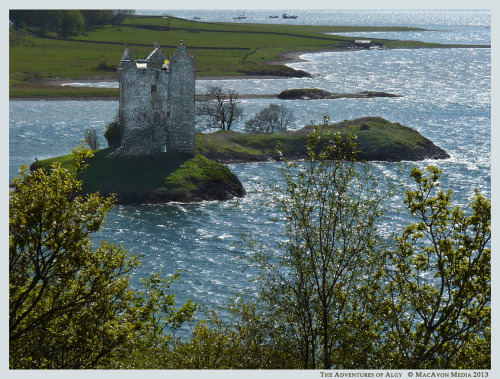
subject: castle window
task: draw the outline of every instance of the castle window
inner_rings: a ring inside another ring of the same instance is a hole
[[[155,84],[153,85],[151,85],[151,93],[157,93],[157,85]]]
[[[167,118],[170,118],[170,111],[168,111],[167,114]]]

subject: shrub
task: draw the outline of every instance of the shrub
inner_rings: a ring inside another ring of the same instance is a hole
[[[112,148],[118,148],[121,144],[121,134],[118,122],[114,121],[107,125],[106,128],[104,135],[108,143],[108,146]]]

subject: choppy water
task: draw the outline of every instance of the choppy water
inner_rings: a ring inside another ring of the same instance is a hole
[[[295,79],[230,80],[216,83],[243,93],[278,93],[283,89],[316,87],[335,92],[384,91],[404,95],[400,98],[346,99],[284,102],[294,111],[296,118],[295,129],[313,120],[319,123],[325,111],[336,121],[369,115],[381,116],[414,128],[451,154],[449,160],[420,162],[419,166],[434,164],[444,170],[443,187],[454,189],[456,202],[464,206],[475,187],[488,196],[491,192],[491,49],[432,49],[428,50],[385,50],[308,54],[303,57],[308,60],[292,66],[315,74],[315,78]],[[261,183],[279,182],[279,163],[249,163],[229,166],[239,176],[249,194],[234,207],[236,201],[117,207],[108,218],[102,237],[121,243],[133,253],[143,256],[143,265],[134,275],[134,282],[154,271],[161,270],[169,274],[183,269],[182,277],[174,287],[180,301],[191,299],[208,304],[219,304],[236,293],[253,293],[254,287],[249,280],[255,272],[242,272],[243,263],[239,258],[247,253],[240,245],[243,234],[252,234],[257,241],[276,243],[284,238],[282,227],[269,221],[270,211],[262,205],[263,195],[255,191]],[[10,101],[10,179],[16,175],[20,164],[67,153],[82,139],[84,130],[94,126],[102,135],[105,125],[113,120],[118,108],[117,101]],[[464,42],[464,29],[469,36],[477,34],[477,40],[489,44],[489,11],[417,11],[411,14],[407,11],[398,11],[398,17],[389,11],[341,11],[327,15],[311,10],[309,20],[315,15],[317,22],[350,25],[406,25],[446,29],[447,38],[458,43]],[[246,118],[275,100],[242,100]],[[397,164],[374,163],[373,168],[383,176],[395,176]],[[383,226],[393,231],[401,226],[401,218],[395,218]],[[213,81],[197,82],[197,92]],[[176,16],[194,17],[196,10],[183,14],[175,12]],[[304,12],[297,21],[305,23]],[[202,12],[207,17],[217,12]],[[268,12],[257,13],[264,19]]]

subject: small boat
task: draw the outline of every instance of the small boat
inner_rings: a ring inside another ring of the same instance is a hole
[[[276,19],[280,17],[276,15],[272,16],[270,14],[269,18]]]
[[[289,17],[289,15],[285,13],[282,17],[284,18],[282,19],[295,19],[299,17],[295,15],[290,15]]]
[[[239,20],[248,18],[244,15],[239,15],[241,16],[233,17],[234,20]]]
[[[202,18],[198,17],[193,17],[193,20],[199,20]]]

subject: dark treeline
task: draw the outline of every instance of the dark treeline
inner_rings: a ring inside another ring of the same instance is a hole
[[[130,10],[10,10],[9,17],[15,28],[22,29],[29,29],[34,32],[44,35],[55,33],[64,36],[78,35],[89,29],[96,27],[101,27],[108,24],[118,25],[122,23],[125,18],[135,12]]]

